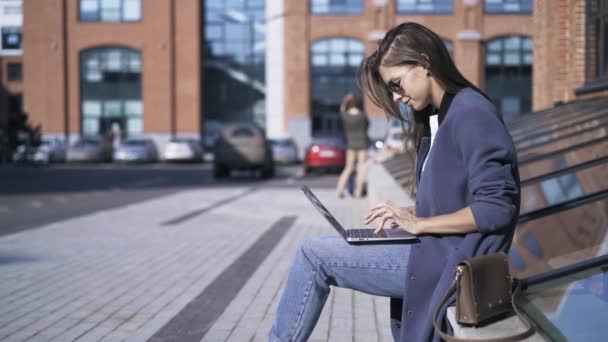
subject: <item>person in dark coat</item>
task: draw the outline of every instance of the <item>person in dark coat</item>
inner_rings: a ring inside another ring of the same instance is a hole
[[[359,74],[360,83],[371,100],[389,115],[399,119],[399,101],[413,110],[405,137],[413,140],[414,175],[417,188],[414,207],[401,207],[387,200],[373,206],[364,218],[366,223],[377,222],[379,230],[388,225],[407,230],[419,237],[411,244],[349,245],[342,238],[330,237],[310,238],[302,242],[296,253],[277,312],[276,319],[269,336],[269,341],[305,341],[314,329],[332,285],[349,288],[371,294],[402,299],[402,319],[397,339],[405,342],[440,341],[433,330],[432,313],[453,280],[457,263],[470,257],[506,250],[510,247],[520,208],[520,184],[516,153],[512,139],[494,105],[483,92],[463,77],[456,67],[442,41],[434,32],[417,23],[404,23],[388,31],[376,51],[362,61]],[[441,325],[446,329],[445,315],[446,307],[454,302],[454,296],[440,311]]]
[[[367,133],[369,125],[369,120],[361,108],[359,97],[353,93],[348,93],[344,97],[340,107],[340,111],[347,143],[346,159],[345,166],[338,180],[336,190],[336,194],[338,198],[344,197],[344,190],[349,179],[356,169],[356,175],[354,197],[361,198],[363,195],[363,191],[367,176],[367,164],[369,143],[369,139]]]

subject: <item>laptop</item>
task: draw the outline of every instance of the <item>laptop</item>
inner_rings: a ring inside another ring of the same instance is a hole
[[[306,196],[317,210],[327,219],[332,226],[347,242],[352,244],[357,243],[380,242],[391,242],[408,241],[417,239],[416,236],[400,228],[389,228],[381,230],[379,233],[374,233],[374,229],[345,229],[325,207],[307,186],[303,186],[302,190]]]

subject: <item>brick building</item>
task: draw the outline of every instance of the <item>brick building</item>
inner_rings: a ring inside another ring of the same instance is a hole
[[[608,0],[559,0],[554,2],[540,1],[535,1],[534,22],[534,36],[533,101],[533,110],[540,110],[549,107],[558,102],[566,102],[581,98],[587,98],[608,95]]]
[[[74,136],[103,134],[109,130],[119,130],[132,135],[147,134],[161,143],[175,133],[198,136],[200,130],[201,106],[200,0],[169,1],[165,0],[144,1],[138,0],[103,1],[93,0],[58,0],[26,1],[24,5],[23,47],[24,51],[24,108],[36,122],[41,123],[45,134]]]
[[[21,0],[0,0],[0,32],[1,36],[0,41],[0,163],[6,157],[4,148],[8,142],[8,127],[9,119],[21,112],[23,87],[22,80],[22,60],[21,37],[22,15]]]
[[[356,90],[355,72],[362,57],[374,50],[376,42],[387,30],[401,22],[414,21],[427,25],[441,36],[463,74],[489,93],[506,119],[582,96],[592,96],[605,87],[606,35],[602,25],[593,37],[585,27],[591,18],[605,22],[605,1],[563,0],[554,1],[508,0],[319,0],[294,1],[248,0],[219,2],[212,0],[51,0],[39,1],[25,0],[24,4],[23,81],[24,110],[50,135],[101,134],[108,130],[119,129],[130,135],[142,134],[153,137],[160,145],[172,135],[207,136],[206,132],[230,120],[253,120],[266,127],[269,137],[292,135],[303,148],[313,135],[341,131],[336,108],[345,91]],[[383,114],[366,100],[365,106],[372,119],[371,137],[383,137],[387,122]],[[589,68],[589,61],[596,55],[592,62],[601,67]]]

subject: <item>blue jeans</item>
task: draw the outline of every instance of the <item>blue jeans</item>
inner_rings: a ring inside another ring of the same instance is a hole
[[[330,291],[330,285],[348,288],[369,294],[388,297],[403,297],[410,244],[376,244],[350,245],[337,235],[305,239],[296,252],[283,294],[278,307],[274,324],[269,334],[269,342],[306,341],[314,329]]]

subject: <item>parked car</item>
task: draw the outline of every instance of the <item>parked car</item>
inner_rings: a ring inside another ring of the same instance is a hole
[[[273,177],[275,167],[272,152],[272,148],[270,143],[266,138],[264,130],[254,123],[233,123],[225,126],[221,131],[216,142],[214,149],[214,177],[219,178],[229,176],[231,170],[262,170],[262,177],[267,178]]]
[[[152,139],[144,138],[129,138],[120,143],[119,147],[114,151],[113,158],[115,162],[154,162],[158,161],[158,152],[155,144]]]
[[[304,171],[307,174],[314,170],[340,170],[345,166],[346,145],[343,138],[337,137],[316,137],[308,147],[305,152]]]
[[[174,138],[169,141],[165,146],[163,155],[163,159],[168,162],[202,162],[203,153],[199,139],[189,138]]]
[[[46,164],[54,162],[65,162],[66,158],[67,148],[63,140],[56,138],[42,138],[38,146],[28,145],[24,144],[17,146],[13,154],[13,161],[17,163],[29,163]]]
[[[270,141],[272,148],[273,157],[276,162],[284,164],[293,164],[298,162],[298,148],[295,142],[290,138],[285,138],[281,139],[270,139]]]
[[[85,136],[80,138],[72,145],[68,148],[67,155],[67,162],[111,162],[113,149],[111,141],[95,136]]]

